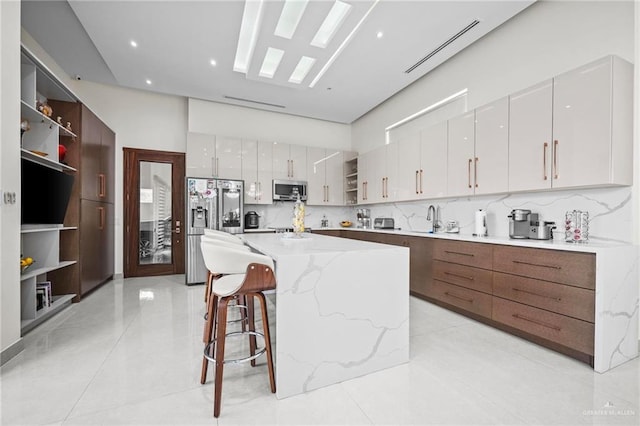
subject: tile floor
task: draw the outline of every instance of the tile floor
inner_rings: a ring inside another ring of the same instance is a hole
[[[205,386],[199,384],[204,304],[202,286],[185,287],[182,276],[137,279],[117,280],[106,285],[25,336],[25,351],[0,368],[1,425],[171,424],[176,425],[286,424],[290,425],[447,424],[568,424],[640,424],[640,363],[637,359],[602,375],[576,361],[414,298],[411,299],[411,363],[280,401],[269,393],[265,360],[256,369],[245,365],[226,368],[220,419],[212,418],[213,387],[210,378]]]

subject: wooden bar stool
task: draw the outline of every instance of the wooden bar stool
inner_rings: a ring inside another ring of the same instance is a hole
[[[214,417],[218,417],[220,413],[223,371],[224,363],[237,363],[249,361],[255,366],[255,359],[266,352],[271,391],[275,393],[276,389],[267,312],[266,300],[263,291],[275,289],[276,283],[273,267],[273,261],[270,257],[244,250],[203,242],[201,246],[206,267],[224,275],[212,281],[211,294],[208,304],[208,316],[214,320],[207,323],[209,328],[205,332],[209,340],[204,352],[201,374],[201,383],[205,384],[209,360],[215,363],[214,401]],[[248,330],[230,333],[226,333],[227,319],[227,309],[229,302],[238,296],[245,296],[248,304]],[[249,335],[250,355],[244,358],[229,360],[224,359],[226,337]],[[262,333],[256,331],[252,306],[254,297],[258,299],[261,310],[263,329]],[[256,337],[264,338],[264,348],[257,350]]]
[[[238,236],[221,231],[209,229],[204,229],[204,233],[201,237],[201,241],[216,242],[225,245],[236,246],[246,250],[250,250]],[[207,279],[205,283],[205,290],[204,299],[206,305],[209,297],[212,277],[212,273],[209,269],[207,276]]]

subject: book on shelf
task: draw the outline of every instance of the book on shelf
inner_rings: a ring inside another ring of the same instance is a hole
[[[52,298],[51,281],[43,281],[45,282],[36,283],[36,294],[39,299],[41,294],[42,300],[42,306],[40,306],[40,299],[38,302],[38,309],[45,307],[50,307],[52,303]]]

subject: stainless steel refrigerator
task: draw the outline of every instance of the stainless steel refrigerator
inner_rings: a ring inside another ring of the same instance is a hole
[[[206,279],[206,269],[200,247],[200,239],[206,229],[220,230],[231,233],[242,233],[244,229],[243,182],[244,181],[186,177],[186,214],[187,228],[185,282],[189,285],[204,283]]]

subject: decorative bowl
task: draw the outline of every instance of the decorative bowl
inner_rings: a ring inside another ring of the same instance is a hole
[[[350,221],[344,221],[340,222],[340,224],[342,227],[348,227],[352,226],[352,222]]]

